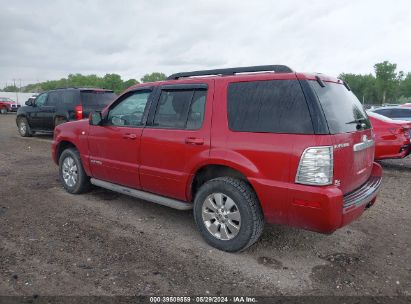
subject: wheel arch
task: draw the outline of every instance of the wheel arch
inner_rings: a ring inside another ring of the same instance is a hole
[[[252,189],[256,192],[253,186],[247,177],[248,170],[229,164],[216,162],[214,163],[210,163],[204,164],[200,167],[196,169],[190,180],[188,190],[187,196],[189,199],[189,201],[193,201],[197,191],[203,184],[212,179],[226,176],[242,180],[249,184]]]

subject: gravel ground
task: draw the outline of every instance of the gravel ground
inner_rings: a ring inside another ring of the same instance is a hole
[[[243,253],[231,254],[213,249],[204,242],[196,230],[191,212],[178,211],[97,188],[85,195],[70,195],[63,190],[58,181],[58,169],[50,158],[50,136],[37,136],[29,139],[18,136],[14,114],[0,115],[0,295],[236,295],[240,294],[253,295],[411,295],[411,181],[411,158],[383,162],[384,176],[382,191],[375,206],[364,213],[359,220],[331,235],[324,235],[283,226],[267,226],[260,241]]]

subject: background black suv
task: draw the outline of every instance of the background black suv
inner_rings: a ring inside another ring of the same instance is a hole
[[[108,104],[117,97],[113,91],[104,89],[78,88],[67,88],[63,89],[58,89],[45,92],[37,96],[35,100],[28,100],[25,106],[18,109],[16,120],[19,132],[21,136],[31,136],[35,131],[46,132],[53,132],[55,126],[68,121],[77,120],[87,118],[90,112],[103,109]]]

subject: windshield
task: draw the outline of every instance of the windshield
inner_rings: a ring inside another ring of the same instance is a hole
[[[117,96],[116,94],[110,91],[81,91],[81,100],[83,104],[83,106],[98,106],[103,107],[107,105],[114,100]]]
[[[352,132],[371,128],[371,124],[365,111],[364,110],[362,105],[355,95],[344,86],[345,85],[329,82],[325,82],[325,87],[321,87],[317,81],[310,81],[311,85],[316,93],[319,99],[325,115],[331,133],[334,134]]]

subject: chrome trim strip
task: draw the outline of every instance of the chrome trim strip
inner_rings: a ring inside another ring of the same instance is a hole
[[[94,185],[111,190],[117,192],[137,198],[149,201],[172,208],[180,210],[189,210],[193,208],[193,204],[161,196],[155,194],[134,189],[122,186],[93,178],[89,181]]]
[[[359,188],[350,193],[344,195],[343,202],[343,213],[349,212],[352,209],[346,210],[354,205],[356,208],[366,204],[370,202],[374,196],[376,196],[381,187],[382,179],[381,177],[371,176],[369,180]]]
[[[370,139],[370,140],[365,141],[361,143],[356,143],[358,144],[353,145],[353,151],[356,152],[361,151],[368,148],[373,146],[374,144],[374,140]]]

